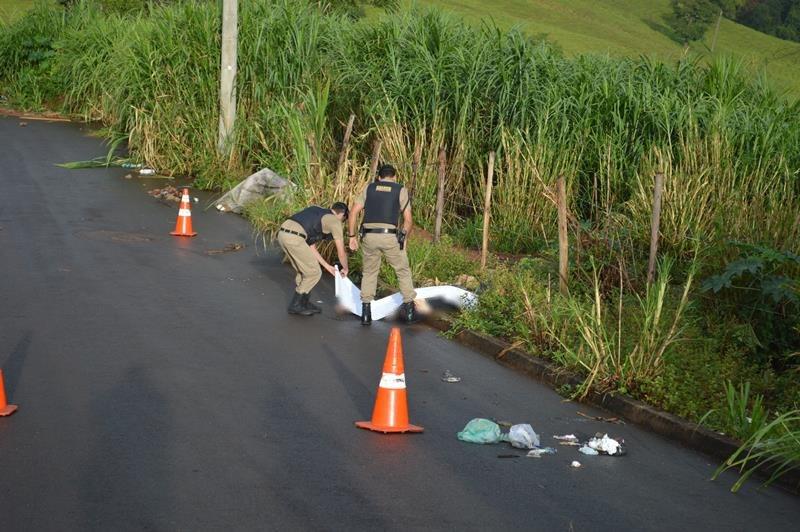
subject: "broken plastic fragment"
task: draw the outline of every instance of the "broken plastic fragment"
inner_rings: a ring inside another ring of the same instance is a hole
[[[448,370],[445,370],[442,375],[441,380],[444,382],[452,383],[456,383],[461,381],[461,378],[454,375]]]
[[[572,461],[571,465],[573,468],[577,468],[581,467],[581,463],[577,461]]]
[[[528,452],[527,457],[532,458],[541,458],[541,456],[547,454],[551,455],[557,453],[557,449],[550,447],[543,448],[535,448]]]
[[[567,434],[565,435],[554,435],[553,438],[562,442],[562,444],[577,444],[579,441],[578,437],[573,434]]]
[[[594,456],[599,455],[598,451],[588,446],[584,445],[578,449],[578,451],[585,455]]]

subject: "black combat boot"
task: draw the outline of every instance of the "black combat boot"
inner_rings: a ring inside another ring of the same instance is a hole
[[[303,306],[310,310],[314,313],[321,313],[321,308],[314,304],[310,300],[310,293],[306,293],[302,295],[302,302]]]
[[[288,313],[293,314],[307,316],[314,314],[312,310],[303,305],[303,295],[296,292],[294,292],[293,298],[288,309]]]
[[[371,303],[362,303],[362,307],[361,324],[364,326],[370,326],[372,322],[371,307]]]
[[[400,319],[405,322],[410,324],[415,323],[419,321],[419,317],[416,311],[415,304],[412,300],[411,302],[405,302],[401,305],[400,314]]]

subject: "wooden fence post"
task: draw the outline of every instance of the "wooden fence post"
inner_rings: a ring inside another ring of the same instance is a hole
[[[560,291],[562,295],[568,295],[568,251],[567,202],[565,180],[563,175],[558,178],[558,191],[557,189],[558,196],[557,200],[558,216],[559,252],[559,281]]]
[[[495,153],[493,150],[489,155],[484,208],[483,233],[481,260],[481,269],[485,269],[487,260],[489,240],[490,214],[491,206],[491,196],[493,184],[493,180],[495,157]]]
[[[382,142],[380,139],[375,139],[373,146],[373,150],[371,163],[370,170],[370,180],[376,179],[377,169],[380,157]]]
[[[349,143],[352,132],[353,127],[355,118],[355,114],[351,114],[348,121],[345,132],[337,168],[339,172],[344,165],[349,147]]]
[[[417,143],[415,147],[412,163],[412,177],[411,182],[415,184],[416,183],[416,179],[418,172],[421,159],[422,145],[421,143]]]
[[[652,216],[651,225],[651,234],[650,251],[647,278],[647,283],[650,284],[654,281],[657,257],[659,232],[663,185],[663,173],[659,172],[655,175],[653,202]]]
[[[435,222],[434,242],[437,243],[440,241],[444,204],[444,194],[446,165],[446,151],[444,146],[441,146],[439,153],[438,186],[437,191]]]

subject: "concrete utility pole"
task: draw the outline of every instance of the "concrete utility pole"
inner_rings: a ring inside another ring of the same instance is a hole
[[[229,144],[229,137],[234,128],[236,111],[236,95],[235,82],[237,67],[238,21],[238,0],[223,0],[221,62],[220,87],[220,111],[219,128],[218,151],[222,156],[228,152]]]

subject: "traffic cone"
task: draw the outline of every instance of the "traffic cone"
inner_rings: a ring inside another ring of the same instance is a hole
[[[12,405],[7,403],[4,385],[4,380],[2,371],[0,368],[0,416],[9,416],[17,410],[17,405]]]
[[[425,429],[421,427],[409,424],[402,346],[399,328],[392,328],[387,349],[382,375],[371,421],[363,421],[355,423],[357,427],[379,432],[388,433],[421,432]]]
[[[176,236],[184,236],[193,237],[198,233],[192,231],[191,210],[191,206],[189,194],[187,188],[184,187],[175,229],[175,230],[169,234]]]

